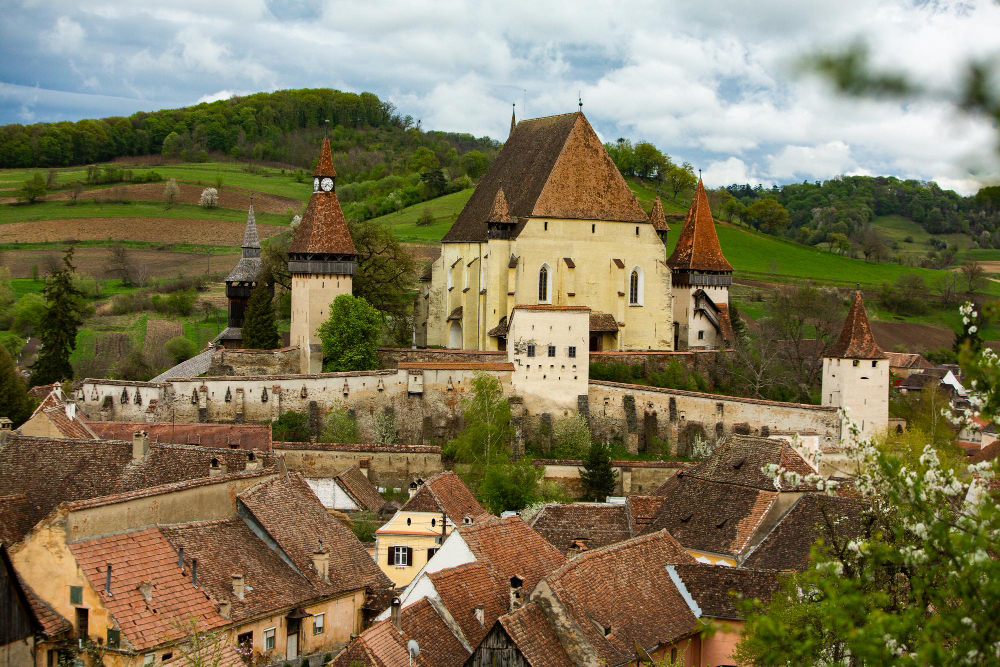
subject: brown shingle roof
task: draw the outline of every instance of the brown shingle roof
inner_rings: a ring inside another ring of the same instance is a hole
[[[313,192],[297,229],[288,249],[289,254],[315,254],[356,255],[357,251],[354,245],[335,190],[327,191],[320,189]],[[321,155],[313,174],[318,177],[328,176],[332,178],[336,176],[332,163],[329,140],[324,139]]]
[[[531,520],[530,526],[562,553],[567,553],[579,542],[587,549],[598,548],[623,541],[632,537],[629,526],[628,507],[624,504],[586,503],[559,504],[545,505]]]
[[[220,627],[227,623],[205,590],[192,584],[190,571],[182,571],[178,564],[178,555],[157,527],[78,542],[68,545],[80,567],[129,642],[137,650],[144,650],[184,636],[183,623],[192,617],[199,619],[200,627],[206,629]],[[106,567],[112,565],[111,596],[105,592]],[[144,582],[151,585],[151,599],[148,603],[140,588]]]
[[[884,359],[885,355],[875,339],[868,320],[861,291],[857,290],[852,305],[848,313],[839,337],[824,353],[824,357],[831,357],[865,359]]]
[[[88,500],[188,480],[208,478],[213,458],[226,464],[229,472],[244,471],[249,460],[250,452],[161,443],[150,444],[150,454],[138,462],[132,459],[132,442],[117,441],[58,439],[11,435],[0,448],[0,488],[10,494],[26,494],[29,503],[20,510],[28,513],[23,525],[33,526],[62,502]],[[258,452],[253,455],[266,468],[276,464],[273,454]]]
[[[382,497],[375,486],[361,470],[360,466],[356,464],[342,471],[336,475],[336,479],[344,490],[348,493],[361,508],[367,511],[377,513],[385,506],[387,501]]]
[[[33,520],[34,513],[27,497],[24,493],[0,496],[0,544],[12,544],[22,539],[33,526],[35,522]]]
[[[490,516],[488,512],[481,506],[458,476],[453,471],[444,471],[427,480],[403,506],[400,511],[433,512],[443,511],[454,525],[461,526],[466,515],[476,520]]]
[[[935,366],[919,353],[891,352],[883,352],[889,360],[890,367],[913,369],[929,369]]]
[[[490,168],[481,179],[472,196],[443,240],[447,242],[485,241],[487,237],[487,221],[502,182],[510,214],[517,218],[538,217],[648,222],[647,217],[582,112],[520,121]],[[515,229],[515,236],[523,226],[522,222]]]
[[[525,590],[530,591],[541,578],[564,563],[566,559],[560,551],[544,539],[518,516],[499,519],[491,518],[487,521],[469,526],[459,526],[459,533],[478,561],[489,565],[495,569],[506,583],[515,573],[523,580]]]
[[[391,583],[351,531],[344,524],[330,516],[300,474],[288,473],[260,483],[241,493],[239,499],[256,521],[275,541],[295,565],[312,584],[331,594],[366,588],[391,588]],[[329,583],[322,582],[312,565],[312,558],[319,545],[319,539],[330,555]],[[293,522],[287,519],[292,516],[297,517]]]
[[[395,628],[390,621],[386,620],[372,625],[362,633],[338,654],[330,665],[334,667],[350,667],[356,663],[371,667],[398,667],[411,663],[406,646],[406,640]],[[414,666],[419,667],[426,664],[422,656],[418,656],[413,662]]]
[[[524,657],[532,667],[573,667],[573,662],[566,653],[556,633],[538,604],[529,602],[519,609],[501,617],[498,621]]]
[[[776,570],[758,570],[697,563],[674,565],[675,570],[685,587],[702,611],[702,616],[719,619],[742,620],[744,615],[738,610],[736,602],[741,599],[755,599],[766,603],[779,587]]]
[[[992,443],[976,451],[969,457],[968,461],[973,464],[996,459],[1000,454],[1000,438]]]
[[[722,272],[732,272],[733,268],[723,255],[715,228],[715,223],[710,210],[707,194],[700,178],[694,196],[674,251],[667,261],[667,265],[673,269]]]
[[[773,491],[777,490],[773,479],[762,471],[763,466],[775,464],[804,476],[817,473],[815,469],[790,445],[786,441],[759,437],[733,434],[727,437],[719,444],[709,457],[693,469],[686,471],[685,475],[715,482],[745,486],[760,490]],[[815,490],[815,486],[803,483],[794,488],[784,483],[780,490],[784,491],[799,490]]]
[[[207,447],[249,450],[271,451],[271,424],[263,425],[200,423],[198,424],[187,424],[125,422],[93,422],[89,425],[99,439],[128,441],[132,439],[134,432],[140,430],[146,431],[151,442],[199,445]]]
[[[649,220],[656,231],[661,232],[671,231],[666,220],[660,197],[658,196],[654,199],[654,203],[649,216]]]

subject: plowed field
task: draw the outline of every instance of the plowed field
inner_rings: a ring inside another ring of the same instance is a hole
[[[109,188],[86,190],[78,197],[82,200],[102,199],[114,196],[120,191],[125,198],[137,201],[165,201],[164,193],[165,182],[115,186]],[[303,203],[295,199],[268,194],[254,193],[254,208],[259,211],[273,213],[283,213],[290,209],[298,211]],[[229,187],[224,187],[219,193],[218,206],[223,208],[246,209],[249,205],[250,191]],[[188,203],[199,203],[202,191],[208,186],[201,186],[178,184],[180,193],[176,201]],[[44,196],[45,201],[66,200],[71,199],[71,192],[61,191]],[[17,201],[15,197],[0,198],[0,203],[13,203]]]
[[[115,239],[156,242],[240,246],[246,226],[244,222],[190,219],[163,218],[81,218],[11,223],[0,225],[0,243],[60,242],[72,239],[81,241]],[[274,225],[258,225],[258,233],[262,239],[270,238],[286,228]]]

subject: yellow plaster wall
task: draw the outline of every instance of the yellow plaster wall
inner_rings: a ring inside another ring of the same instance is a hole
[[[389,521],[380,528],[376,534],[375,559],[380,568],[398,587],[406,586],[427,562],[427,549],[441,547],[441,522],[444,516],[440,513],[422,512],[397,512]],[[413,548],[413,562],[408,566],[388,565],[389,549],[395,546],[407,546]],[[447,521],[446,534],[450,534],[453,527],[450,521]],[[406,525],[409,518],[410,524]]]
[[[321,344],[317,333],[318,327],[329,318],[330,305],[337,296],[352,293],[352,276],[335,274],[292,274],[291,305],[290,344],[300,347],[301,373],[317,373],[322,371],[322,355],[313,352],[310,346]]]
[[[57,438],[64,437],[46,414],[43,412],[37,414],[20,426],[20,430],[23,435],[30,436]]]

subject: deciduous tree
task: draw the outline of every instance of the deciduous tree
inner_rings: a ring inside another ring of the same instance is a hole
[[[18,198],[23,202],[31,204],[36,202],[47,193],[46,182],[44,177],[40,173],[36,173],[25,181],[21,188],[18,189],[17,194]]]
[[[320,326],[318,333],[322,343],[325,371],[347,371],[372,370],[378,367],[377,348],[383,325],[382,315],[364,299],[346,294],[337,296],[330,307],[330,318]]]

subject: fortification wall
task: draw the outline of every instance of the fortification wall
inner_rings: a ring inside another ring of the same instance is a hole
[[[364,459],[370,459],[369,479],[378,486],[406,488],[410,481],[419,477],[426,479],[443,470],[440,447],[415,445],[357,445],[330,443],[274,443],[275,451],[284,455],[286,465],[291,469],[301,470],[306,477],[331,477]]]
[[[695,465],[690,463],[667,461],[639,461],[621,460],[611,462],[618,476],[614,495],[628,495],[632,494],[649,495],[670,478],[676,475],[678,471]],[[559,483],[572,497],[581,498],[585,495],[580,473],[583,467],[583,461],[574,459],[535,459],[533,462],[536,467],[543,468],[543,480]]]
[[[403,348],[379,348],[378,353],[380,365],[384,369],[397,368],[400,362],[419,363],[457,363],[480,362],[498,362],[507,361],[507,352],[503,351],[445,349],[429,348],[419,349]]]
[[[607,350],[596,352],[590,352],[590,361],[598,363],[623,363],[633,366],[641,366],[646,374],[660,372],[669,364],[674,361],[680,362],[692,370],[704,372],[718,359],[719,350],[669,351],[626,351]]]
[[[297,373],[299,369],[299,353],[298,348],[293,346],[272,350],[242,349],[231,349],[219,348],[213,354],[206,376],[247,376],[276,375]]]
[[[686,391],[598,381],[590,381],[587,411],[591,424],[601,437],[612,439],[619,436],[630,451],[643,451],[652,445],[654,438],[668,442],[672,453],[689,456],[694,441],[699,438],[711,443],[732,432],[767,435],[774,431],[815,434],[822,446],[835,445],[839,442],[841,425],[836,408],[801,404],[776,402]]]

